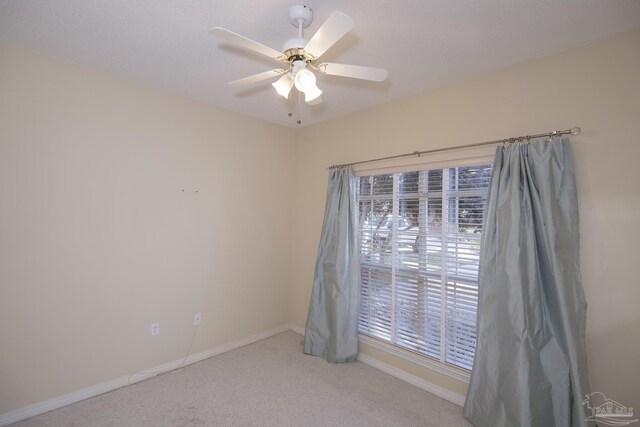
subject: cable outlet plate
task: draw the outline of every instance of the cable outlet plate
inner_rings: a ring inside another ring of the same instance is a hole
[[[200,325],[202,321],[202,317],[201,313],[195,313],[193,319],[193,324],[194,326],[198,326]]]
[[[152,323],[150,328],[151,336],[155,336],[159,335],[159,324],[157,321],[156,323]]]

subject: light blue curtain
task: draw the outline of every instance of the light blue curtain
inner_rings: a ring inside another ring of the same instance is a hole
[[[476,426],[559,426],[586,426],[586,414],[580,403],[588,391],[585,346],[586,304],[583,293],[579,263],[579,228],[576,189],[569,138],[515,144],[497,149],[494,163],[481,250],[476,354],[464,411],[465,416]]]
[[[359,304],[359,256],[357,234],[356,180],[351,167],[331,170],[329,174],[327,196],[322,230],[314,276],[312,293],[304,339],[304,353],[323,357],[331,363],[352,361],[356,359],[358,347],[357,323]]]

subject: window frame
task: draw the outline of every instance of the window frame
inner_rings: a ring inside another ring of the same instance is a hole
[[[417,351],[395,344],[389,341],[359,332],[359,342],[370,347],[384,351],[399,358],[445,375],[462,382],[469,383],[471,370],[441,361],[435,358]],[[361,167],[354,170],[354,174],[358,179],[364,176],[410,172],[420,170],[429,170],[481,165],[486,164],[493,166],[494,158],[492,154],[462,158],[451,158],[446,160],[432,161],[424,161],[409,163],[395,163],[394,165],[374,168],[367,168]]]

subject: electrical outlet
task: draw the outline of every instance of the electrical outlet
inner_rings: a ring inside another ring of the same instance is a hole
[[[151,336],[155,336],[159,335],[159,323],[157,322],[151,324]]]
[[[196,313],[195,315],[194,313],[193,324],[195,326],[196,326],[200,325],[202,321],[202,317],[201,313]]]

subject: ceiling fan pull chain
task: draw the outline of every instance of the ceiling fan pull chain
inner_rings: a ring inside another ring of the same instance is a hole
[[[301,108],[300,109],[301,101],[301,93],[302,92],[298,91],[297,106],[297,119],[296,123],[299,125],[302,123],[301,120],[300,114]]]

